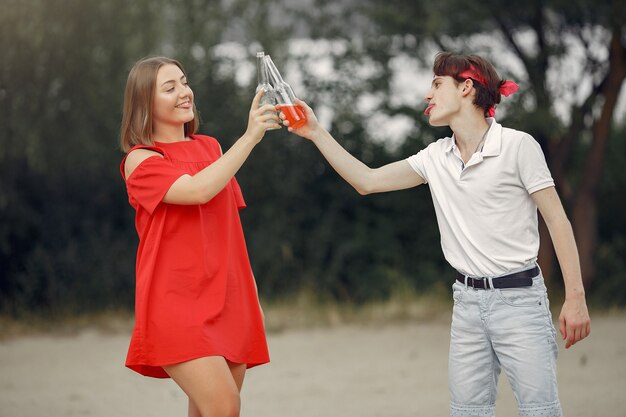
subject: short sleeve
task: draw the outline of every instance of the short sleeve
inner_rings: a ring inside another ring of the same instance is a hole
[[[539,144],[530,135],[525,135],[521,140],[517,156],[518,167],[521,180],[528,193],[531,194],[542,189],[554,186],[554,181],[548,167],[542,150]]]
[[[425,155],[426,157],[426,152],[428,148],[424,148],[416,154],[409,157],[406,160],[409,164],[419,176],[423,179],[425,183],[428,183],[425,167],[424,160]]]
[[[152,214],[174,182],[179,178],[186,173],[180,169],[175,167],[170,161],[163,157],[157,156],[152,156],[142,161],[126,180],[126,184],[129,197],[133,199],[147,211]]]
[[[242,191],[235,177],[234,176],[231,180],[231,185],[234,195],[236,204],[238,209],[242,209],[246,207],[246,204],[243,195]]]

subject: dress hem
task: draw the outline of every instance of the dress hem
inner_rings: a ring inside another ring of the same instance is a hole
[[[257,360],[247,361],[239,359],[238,360],[229,355],[221,354],[212,354],[203,354],[193,355],[180,360],[176,360],[161,364],[132,363],[126,362],[125,366],[130,369],[144,376],[149,377],[165,379],[170,377],[163,368],[163,366],[171,365],[185,362],[203,357],[216,356],[224,357],[227,361],[238,364],[246,364],[246,369],[248,369],[265,364],[270,362],[270,358]]]

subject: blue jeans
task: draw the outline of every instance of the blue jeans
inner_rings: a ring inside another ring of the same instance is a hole
[[[544,279],[541,274],[534,278],[532,287],[501,289],[474,289],[458,282],[453,284],[453,295],[454,301],[449,358],[449,384],[452,417],[495,417],[496,388],[501,369],[505,371],[517,401],[520,417],[561,417],[562,413],[558,397],[556,377],[556,361],[557,355],[556,332],[552,322]]]

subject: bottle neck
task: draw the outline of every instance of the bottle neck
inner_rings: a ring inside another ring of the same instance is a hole
[[[271,81],[274,85],[285,84],[285,82],[282,77],[280,73],[274,64],[270,56],[266,55],[263,59],[268,72],[268,75]]]
[[[264,60],[267,69],[270,82],[273,87],[278,105],[294,105],[296,98],[294,93],[290,85],[284,81],[278,70],[271,59],[269,55],[265,55]]]
[[[264,54],[262,53],[257,53],[257,73],[258,83],[259,85],[264,84],[268,84],[268,80],[267,71],[264,61]]]

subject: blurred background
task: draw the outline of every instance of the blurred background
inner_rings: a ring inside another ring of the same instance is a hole
[[[372,167],[408,157],[450,131],[430,128],[422,114],[434,55],[441,50],[480,54],[493,61],[501,76],[520,83],[520,93],[504,99],[497,112],[500,123],[529,132],[541,144],[577,237],[589,303],[598,310],[626,306],[626,92],[626,9],[623,0],[464,1],[382,0],[188,0],[0,0],[0,316],[12,319],[69,317],[113,311],[132,312],[134,299],[134,263],[137,239],[119,164],[123,156],[118,144],[124,84],[132,63],[145,56],[164,55],[179,59],[187,71],[202,120],[200,133],[215,136],[226,150],[244,131],[256,83],[255,52],[269,53],[296,93],[314,108],[320,120],[349,151]],[[283,130],[269,133],[237,175],[249,207],[241,212],[249,250],[261,297],[270,305],[306,295],[318,301],[355,305],[388,300],[401,294],[426,295],[447,293],[454,274],[442,257],[434,211],[427,187],[362,198],[338,177],[311,144]],[[563,295],[560,272],[547,234],[542,226],[541,263],[553,296]]]

